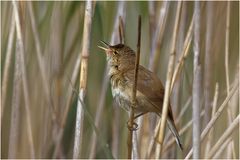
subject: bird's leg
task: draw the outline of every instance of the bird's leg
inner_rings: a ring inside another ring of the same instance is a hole
[[[148,112],[143,112],[139,114],[134,117],[134,120],[143,115],[147,113]]]
[[[134,122],[133,121],[133,126],[130,126],[130,123],[128,119],[127,123],[128,129],[134,131],[136,131],[138,128],[138,124]],[[133,118],[134,120],[143,115],[147,113],[148,112],[143,112],[137,115]]]

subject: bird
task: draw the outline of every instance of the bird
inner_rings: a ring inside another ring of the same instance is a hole
[[[135,64],[136,55],[135,51],[131,49],[131,48],[124,44],[109,45],[107,42],[101,41],[105,47],[101,46],[97,46],[101,49],[105,51],[108,65],[109,69],[108,74],[111,84],[111,88],[113,97],[117,105],[121,107],[128,112],[130,111],[132,94],[132,89],[134,84],[134,80]],[[155,113],[161,117],[164,95],[164,88],[160,80],[156,74],[147,69],[143,66],[139,64],[138,75],[136,97],[136,106],[134,109],[134,114],[136,114],[135,119],[149,112]],[[176,142],[182,151],[183,148],[174,120],[170,103],[168,106],[167,125],[170,130],[175,138]]]

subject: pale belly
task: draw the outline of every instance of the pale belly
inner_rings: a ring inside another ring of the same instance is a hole
[[[132,90],[131,86],[126,86],[126,81],[120,81],[120,79],[119,75],[117,76],[110,76],[111,84],[111,86],[118,86],[116,87],[111,87],[113,97],[117,105],[127,111],[129,111],[131,106],[132,94]],[[137,91],[136,98],[136,107],[134,108],[134,112],[137,114],[141,113],[154,112],[158,112],[156,109],[147,99],[141,92]]]
[[[118,88],[120,87],[113,89],[113,86],[112,89],[112,94],[116,104],[120,107],[127,111],[127,113],[130,109],[131,105],[131,95],[126,94],[122,94],[125,93],[122,89]],[[151,112],[151,109],[148,107],[152,106],[141,93],[137,92],[137,100],[136,109],[135,107],[134,111],[136,114],[143,113]],[[131,94],[131,92],[127,92],[129,93]]]

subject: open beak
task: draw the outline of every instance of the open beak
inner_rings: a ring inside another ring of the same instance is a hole
[[[102,44],[106,46],[106,48],[101,46],[98,46],[99,48],[104,50],[105,51],[109,51],[110,47],[110,45],[103,41],[99,41],[102,43],[104,43]]]

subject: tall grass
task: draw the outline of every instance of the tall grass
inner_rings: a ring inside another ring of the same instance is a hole
[[[196,6],[195,2],[181,2],[181,9],[178,16],[178,3],[170,1],[160,2],[111,2],[97,1],[92,4],[92,24],[86,28],[86,2],[23,2],[14,2],[1,1],[1,158],[71,158],[75,157],[88,158],[127,158],[128,149],[127,144],[127,129],[128,114],[114,104],[107,75],[106,57],[104,53],[97,48],[101,39],[115,45],[121,41],[136,51],[138,15],[142,15],[141,52],[140,64],[155,72],[168,89],[175,121],[184,147],[183,152],[178,148],[171,133],[166,127],[163,139],[160,158],[239,158],[239,31],[239,2],[200,2]],[[154,158],[159,155],[158,143],[155,139],[158,132],[157,127],[159,119],[155,114],[149,113],[136,120],[139,128],[133,135],[139,158]],[[77,144],[75,138],[75,128],[79,99],[84,102],[82,115],[84,120],[81,132],[82,136],[81,143]],[[87,72],[84,76],[80,69],[85,63],[82,57],[85,53],[86,45],[88,49]],[[168,83],[168,61],[172,61],[172,80]],[[176,40],[174,45],[176,53],[175,60],[170,57],[173,50],[172,39]],[[201,66],[200,76],[195,72],[196,64]],[[85,79],[85,86],[81,87],[80,76]],[[74,156],[74,142],[77,149]],[[177,29],[175,24],[179,16]],[[119,36],[119,29],[122,33],[122,37]],[[78,93],[85,93],[79,97]],[[88,33],[89,37],[83,38]]]

